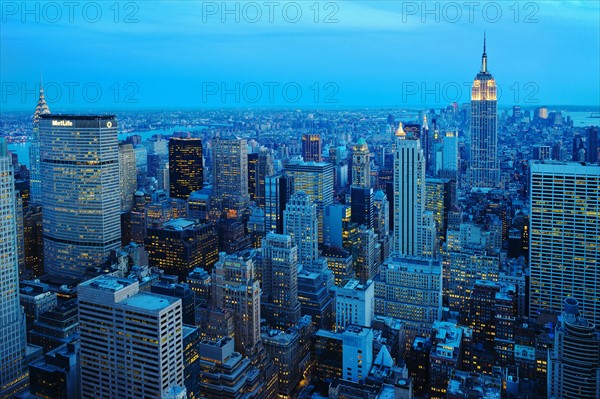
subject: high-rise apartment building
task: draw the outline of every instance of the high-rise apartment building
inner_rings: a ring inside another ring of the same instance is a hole
[[[78,288],[81,374],[81,398],[136,398],[159,397],[169,388],[184,387],[181,300],[173,297],[141,292],[137,281],[109,276],[100,276],[80,284]]]
[[[52,274],[80,278],[87,268],[100,265],[111,250],[117,249],[121,246],[119,168],[117,121],[113,115],[48,115],[40,115],[40,138],[45,272]]]
[[[171,197],[187,200],[191,193],[202,189],[204,180],[203,175],[203,164],[202,143],[200,138],[171,138],[168,143],[169,165],[169,192]]]
[[[471,187],[486,188],[495,188],[499,186],[500,175],[498,159],[497,104],[497,92],[495,80],[488,70],[485,37],[484,40],[481,70],[475,77],[471,94],[471,110],[470,121],[471,136],[469,182]]]
[[[0,294],[3,298],[0,302],[0,314],[2,318],[0,326],[0,398],[10,398],[26,381],[26,375],[23,362],[26,350],[26,335],[25,317],[19,301],[19,275],[17,255],[17,238],[14,181],[13,170],[5,139],[0,137],[0,215],[0,254]]]
[[[600,291],[600,281],[597,276],[598,264],[600,257],[600,165],[583,165],[579,163],[553,162],[532,162],[530,169],[530,194],[531,212],[529,229],[530,237],[529,257],[531,278],[530,283],[530,317],[536,317],[540,312],[547,311],[559,312],[565,297],[571,296],[579,302],[579,309],[583,317],[596,325],[600,324],[600,303],[597,299]]]

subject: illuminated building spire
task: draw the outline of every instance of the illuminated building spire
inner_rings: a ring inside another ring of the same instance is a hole
[[[484,30],[484,42],[483,47],[482,62],[481,73],[487,73],[487,63],[486,44],[486,35]]]
[[[50,114],[50,111],[45,99],[43,87],[43,83],[41,75],[40,78],[40,92],[38,101],[34,114],[34,123],[38,123],[39,121],[39,116],[45,114]]]
[[[405,138],[406,134],[403,129],[402,122],[401,123],[400,121],[399,126],[395,134],[396,138],[397,137]]]

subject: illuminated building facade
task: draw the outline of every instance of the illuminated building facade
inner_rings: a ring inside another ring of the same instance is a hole
[[[87,268],[100,265],[111,250],[119,249],[121,242],[119,172],[117,121],[113,115],[40,115],[40,142],[44,239],[44,253],[45,269],[46,273],[80,278]]]
[[[544,161],[532,163],[530,167],[530,196],[531,210],[529,231],[530,237],[529,257],[531,278],[530,283],[530,316],[535,317],[544,310],[559,312],[565,297],[572,296],[579,302],[579,309],[583,317],[596,325],[600,324],[600,302],[597,297],[600,290],[600,280],[597,276],[600,256],[600,166],[574,163]]]
[[[371,188],[371,179],[370,156],[370,152],[366,140],[362,138],[353,146],[352,161],[352,187]]]
[[[239,211],[243,209],[248,203],[250,198],[248,192],[248,148],[246,139],[233,137],[226,137],[212,139],[212,164],[213,186],[212,198],[215,202],[215,209],[221,212],[226,212],[230,210]]]
[[[319,258],[318,241],[317,206],[313,203],[308,195],[301,191],[297,191],[290,199],[284,212],[284,232],[291,237],[293,245],[298,247],[298,262],[303,265],[310,265]]]
[[[200,267],[210,272],[218,259],[218,244],[217,237],[211,224],[204,224],[195,220],[181,219],[173,219],[160,226],[147,228],[148,236],[146,240],[146,250],[148,254],[148,264],[152,267],[157,267],[164,270],[166,274],[176,275],[182,283],[195,268]]]
[[[322,257],[327,260],[328,269],[332,271],[334,275],[335,286],[341,286],[354,277],[353,258],[350,252],[340,247],[334,246],[325,246],[322,252]]]
[[[352,247],[354,260],[354,267],[356,278],[363,282],[373,279],[378,272],[380,263],[379,262],[380,256],[377,252],[380,248],[377,242],[378,238],[373,229],[368,229],[362,228],[358,230],[357,243]]]
[[[305,162],[292,160],[285,166],[286,174],[293,179],[294,192],[302,191],[309,195],[310,199],[317,205],[317,211],[319,243],[323,243],[323,232],[324,226],[323,222],[324,210],[327,205],[333,204],[333,180],[334,170],[333,165],[323,162]]]
[[[271,326],[279,328],[284,331],[297,323],[300,318],[300,304],[298,300],[298,247],[292,243],[292,238],[288,235],[282,235],[270,232],[262,242],[261,278],[263,297],[262,305],[264,318],[269,322]]]
[[[212,296],[214,306],[230,310],[234,316],[234,333],[236,350],[245,356],[251,357],[257,353],[260,340],[260,321],[261,317],[260,284],[255,272],[255,250],[248,250],[240,253],[229,255],[222,253],[213,270],[212,279],[213,292]]]
[[[451,206],[451,191],[452,189],[450,179],[432,178],[426,178],[426,196],[425,209],[433,213],[436,227],[436,234],[438,242],[444,242],[448,225],[448,216]]]
[[[160,397],[165,390],[175,386],[184,387],[181,299],[168,296],[140,292],[137,280],[119,278],[111,276],[100,276],[78,285],[81,374],[81,398],[117,397],[137,398]]]
[[[440,320],[442,315],[442,273],[439,261],[422,257],[397,256],[393,256],[381,266],[380,275],[375,281],[375,314],[387,317],[393,317],[399,319],[405,323],[407,343],[409,347],[416,336],[428,336],[433,323]]]
[[[498,281],[499,265],[499,256],[490,253],[480,246],[476,245],[467,245],[457,251],[450,251],[447,256],[448,278],[444,281],[448,283],[444,288],[444,294],[448,299],[449,309],[463,315],[467,313],[469,309],[469,302],[474,284],[477,280]]]
[[[137,170],[134,150],[132,144],[119,143],[119,176],[120,190],[121,212],[128,212],[133,208],[134,200],[134,195],[137,189]]]
[[[481,69],[476,76],[472,87],[471,98],[471,110],[470,121],[471,137],[469,179],[470,186],[481,188],[495,188],[499,186],[500,175],[498,157],[497,114],[497,92],[495,80],[487,69],[487,57],[484,37],[484,44]]]
[[[322,162],[322,146],[321,139],[320,135],[316,134],[304,134],[302,137],[302,157],[305,162]]]
[[[0,209],[3,216],[0,220],[0,261],[0,294],[3,298],[0,302],[0,312],[2,319],[0,326],[0,397],[8,398],[25,383],[26,375],[23,362],[26,350],[26,335],[25,317],[19,301],[19,274],[17,257],[15,196],[13,170],[5,139],[0,137]]]
[[[202,189],[204,180],[203,177],[203,164],[202,143],[200,138],[171,138],[168,143],[169,165],[169,173],[170,197],[187,200],[191,193]]]

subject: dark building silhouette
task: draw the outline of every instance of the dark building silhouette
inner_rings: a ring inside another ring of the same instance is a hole
[[[373,189],[371,188],[351,187],[351,221],[360,225],[364,225],[368,228],[373,228]]]
[[[174,219],[159,226],[149,227],[146,242],[149,266],[163,269],[165,274],[176,275],[182,281],[197,267],[201,267],[208,271],[212,270],[213,265],[218,259],[218,247],[217,238],[211,224],[203,224],[197,221],[185,219]]]
[[[322,144],[320,135],[316,134],[304,134],[302,137],[302,156],[305,162],[321,162]]]
[[[170,196],[176,198],[187,200],[190,194],[194,191],[202,189],[203,185],[203,176],[202,145],[201,140],[197,138],[171,138],[168,145],[169,157],[169,166]]]

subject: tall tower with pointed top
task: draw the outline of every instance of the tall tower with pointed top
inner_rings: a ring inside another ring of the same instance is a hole
[[[41,191],[40,157],[40,148],[39,123],[40,115],[50,114],[50,111],[45,99],[42,81],[40,81],[40,92],[38,102],[34,113],[33,120],[32,140],[30,146],[29,152],[30,160],[30,188],[31,202],[37,203],[41,203],[42,196]]]
[[[487,68],[486,40],[484,34],[484,42],[481,67],[480,71],[476,76],[472,87],[470,127],[471,133],[471,147],[469,177],[470,187],[487,188],[495,188],[499,186],[500,175],[498,157],[497,114],[497,93],[495,80]]]

